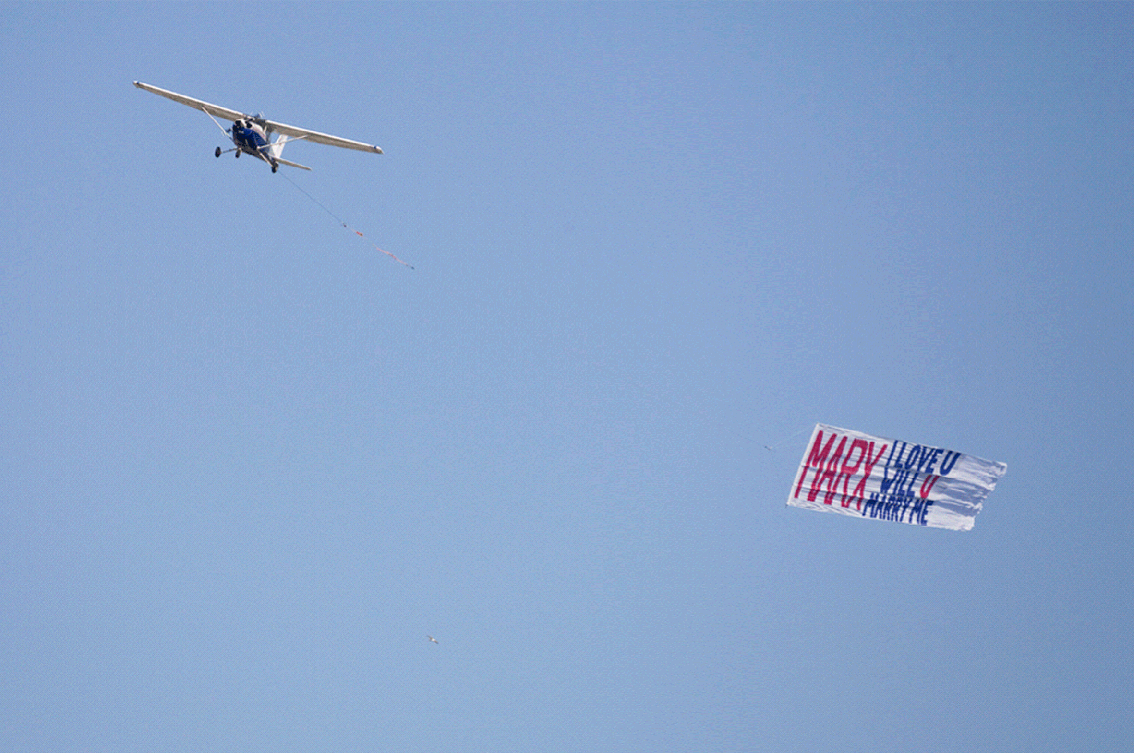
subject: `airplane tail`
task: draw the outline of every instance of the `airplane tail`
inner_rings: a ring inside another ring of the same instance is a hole
[[[277,163],[301,169],[308,171],[311,171],[311,168],[297,163],[282,159],[283,158],[277,158]]]
[[[289,139],[287,135],[280,135],[270,147],[270,152],[271,156],[277,159],[280,157],[285,146]]]
[[[284,135],[280,135],[268,148],[271,156],[275,161],[281,164],[301,169],[310,171],[311,168],[297,163],[282,159],[280,156],[286,143],[290,140],[288,136]]]

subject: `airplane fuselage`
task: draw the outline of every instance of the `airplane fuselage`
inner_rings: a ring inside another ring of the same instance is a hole
[[[251,119],[234,121],[231,131],[231,139],[239,151],[255,156],[269,163],[273,168],[273,173],[278,167],[278,163],[271,153],[269,140],[265,128]]]

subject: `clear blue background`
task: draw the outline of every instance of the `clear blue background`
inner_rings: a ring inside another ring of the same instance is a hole
[[[0,749],[14,751],[1129,751],[1134,744],[1131,543],[1134,16],[1134,5],[368,4],[44,5],[0,4],[0,92],[6,132],[0,152]],[[783,506],[808,434],[818,421],[1006,461],[1009,471],[968,534],[848,519]],[[133,80],[384,147],[383,157],[300,142],[284,154],[316,170],[274,175],[258,160],[212,157],[223,136],[205,115],[130,86]],[[412,272],[375,250],[374,243],[415,265]]]

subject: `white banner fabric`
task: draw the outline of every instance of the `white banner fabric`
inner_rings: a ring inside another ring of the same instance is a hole
[[[788,506],[953,530],[970,530],[985,499],[1006,471],[1006,464],[986,460],[942,448],[871,436],[857,431],[817,424],[812,434],[787,501]]]

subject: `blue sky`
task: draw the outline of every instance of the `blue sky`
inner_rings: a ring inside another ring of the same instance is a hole
[[[67,751],[1126,751],[1134,738],[1129,489],[1132,359],[1133,14],[1132,5],[366,4],[0,4],[0,96],[6,115],[0,289],[0,749]],[[783,505],[808,434],[816,421],[1006,461],[1008,472],[967,534],[817,514]],[[300,142],[284,154],[315,169],[272,175],[264,163],[211,156],[223,136],[205,115],[132,87],[134,79],[299,126],[382,145],[382,157]],[[374,243],[415,265],[411,271],[373,249]]]

